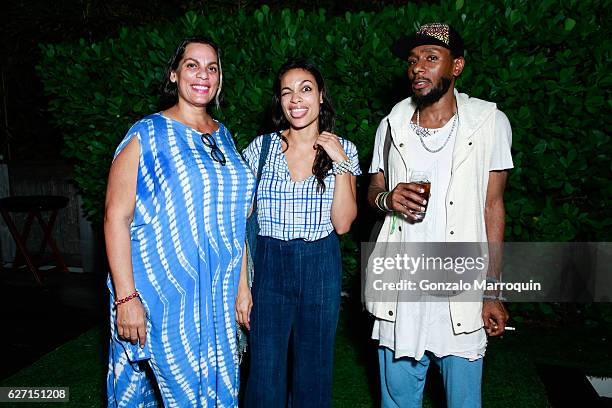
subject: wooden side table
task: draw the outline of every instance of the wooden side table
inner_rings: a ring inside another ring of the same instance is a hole
[[[43,232],[43,238],[40,249],[41,255],[47,245],[51,248],[54,257],[58,268],[67,274],[68,270],[62,256],[55,242],[52,237],[52,230],[58,214],[59,210],[66,207],[69,201],[67,197],[59,196],[13,196],[0,199],[0,212],[5,221],[14,240],[17,248],[13,264],[13,269],[17,269],[24,261],[38,283],[42,285],[42,280],[38,269],[32,257],[27,248],[26,243],[34,220],[36,219],[41,227]],[[20,233],[10,213],[26,213],[28,214],[22,231]],[[51,212],[47,222],[45,221],[42,214],[44,212]]]

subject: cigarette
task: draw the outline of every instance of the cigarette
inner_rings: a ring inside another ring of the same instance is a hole
[[[489,318],[489,323],[490,321],[493,325],[493,329],[495,329],[495,331],[498,327],[497,323],[493,320],[494,319]],[[516,329],[515,327],[509,326],[505,326],[505,330],[510,331],[515,331]]]

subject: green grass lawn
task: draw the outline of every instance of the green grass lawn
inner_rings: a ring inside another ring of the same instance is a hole
[[[490,339],[484,366],[483,389],[483,407],[547,407],[548,403],[544,387],[538,377],[528,344],[533,342],[525,338],[530,334],[525,332],[518,336],[508,335],[503,338]],[[345,408],[377,407],[378,402],[378,371],[376,356],[376,344],[370,340],[368,327],[362,328],[358,324],[345,321],[339,328],[336,345],[336,355],[334,383],[334,407]],[[436,375],[435,365],[431,366],[424,401],[424,407],[442,407],[443,392],[441,381]]]
[[[516,332],[490,340],[484,367],[483,392],[483,406],[488,407],[547,407],[548,403],[543,385],[537,375],[535,363],[542,362],[587,368],[592,373],[600,375],[611,375],[612,348],[610,344],[610,331],[604,333],[601,329],[533,328],[519,326]],[[46,355],[34,364],[0,383],[0,386],[70,386],[70,403],[18,403],[17,407],[98,407],[104,405],[106,362],[106,328],[95,328]],[[362,313],[348,313],[344,311],[337,334],[334,385],[334,407],[360,408],[377,406],[378,380],[375,345],[369,338],[368,318]],[[434,401],[442,392],[435,386],[428,386],[425,401],[426,408],[440,406]]]

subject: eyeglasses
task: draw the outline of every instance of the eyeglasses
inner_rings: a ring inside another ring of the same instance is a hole
[[[212,135],[208,133],[201,134],[201,139],[203,143],[206,147],[210,148],[211,150],[210,154],[212,159],[217,162],[224,166],[226,163],[226,159],[222,151],[221,151]]]

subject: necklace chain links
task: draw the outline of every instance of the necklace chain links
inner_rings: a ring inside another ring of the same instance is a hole
[[[420,126],[420,109],[417,109],[416,114],[416,124],[415,131],[419,137],[419,139],[424,149],[431,153],[436,153],[442,150],[446,146],[450,139],[456,127],[456,124],[458,120],[458,114],[455,114],[453,120],[452,127],[445,141],[442,146],[436,149],[432,149],[427,146],[423,140],[431,135],[430,131],[426,128]]]

